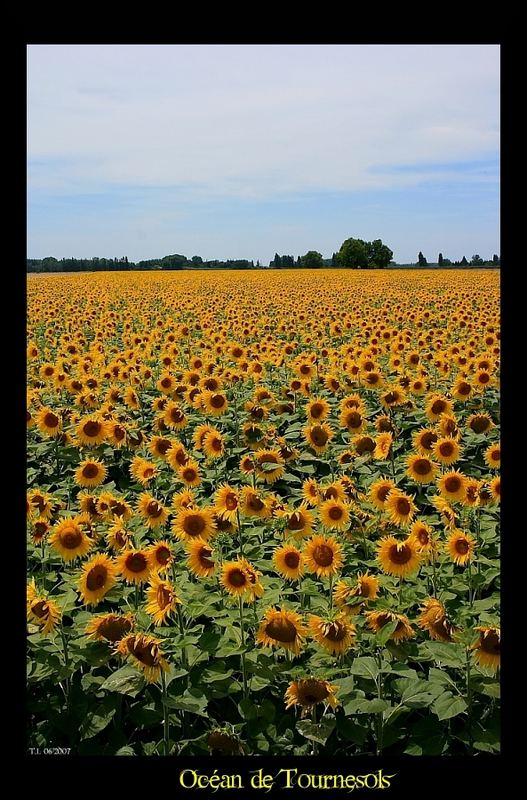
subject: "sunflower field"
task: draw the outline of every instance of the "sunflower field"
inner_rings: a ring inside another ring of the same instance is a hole
[[[29,747],[62,748],[80,755],[471,755],[499,753],[500,575],[499,272],[492,270],[263,270],[37,275],[28,277],[27,402],[27,698]]]

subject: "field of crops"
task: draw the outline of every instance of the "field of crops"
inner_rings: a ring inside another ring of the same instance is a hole
[[[499,752],[500,576],[499,273],[495,271],[266,270],[43,275],[28,277],[27,420],[27,545],[28,745],[37,748],[64,748],[85,755],[359,755],[473,755]]]

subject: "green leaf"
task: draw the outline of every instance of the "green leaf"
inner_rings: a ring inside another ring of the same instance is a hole
[[[181,696],[177,697],[169,696],[166,701],[168,706],[173,708],[201,716],[209,717],[205,710],[208,702],[206,696],[202,693],[200,689],[194,688],[189,688]]]
[[[467,707],[467,704],[463,697],[453,695],[451,691],[447,691],[437,697],[432,706],[433,713],[436,714],[439,720],[444,720],[449,719],[465,711]]]
[[[349,671],[354,675],[360,676],[376,680],[379,674],[379,668],[376,661],[373,657],[361,657],[354,659]]]
[[[111,721],[116,711],[115,699],[111,697],[106,697],[94,711],[90,711],[83,718],[80,725],[79,732],[81,741],[92,737],[104,730]]]
[[[134,697],[141,691],[145,683],[143,675],[133,668],[128,666],[125,666],[115,672],[106,679],[101,688],[107,691],[116,692]]]
[[[419,646],[419,656],[431,660],[453,667],[464,667],[466,659],[463,646],[453,643],[443,643],[435,642],[426,642]]]
[[[375,636],[375,641],[379,646],[383,646],[394,632],[399,624],[399,620],[395,620],[385,625],[379,630]]]
[[[318,743],[324,745],[334,729],[337,721],[333,718],[326,716],[318,723],[314,723],[309,720],[300,720],[297,724],[297,729],[300,734],[307,739]]]
[[[258,718],[258,708],[249,698],[245,698],[240,701],[238,705],[238,709],[242,718],[246,720],[252,720]]]
[[[401,696],[401,703],[409,708],[419,708],[431,706],[439,694],[443,692],[442,687],[429,681],[403,678],[394,682],[394,686]]]

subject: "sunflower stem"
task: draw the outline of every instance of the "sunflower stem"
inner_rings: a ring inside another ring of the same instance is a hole
[[[398,602],[398,607],[400,611],[402,604],[402,593],[404,578],[400,575],[399,581]]]
[[[331,614],[333,610],[333,572],[329,577],[329,613]]]
[[[473,755],[473,743],[472,720],[472,697],[471,680],[470,657],[469,649],[467,646],[466,651],[466,690],[467,712],[467,721],[469,745],[469,755]]]
[[[62,642],[64,655],[65,668],[69,671],[69,657],[66,634],[65,633],[62,624],[60,628]],[[70,683],[69,674],[65,676],[66,696],[66,706],[69,713],[70,697]]]
[[[241,654],[241,663],[243,686],[244,697],[246,700],[248,696],[247,681],[246,673],[245,654],[245,635],[244,631],[243,610],[243,601],[241,595],[239,597],[239,609],[240,621],[241,639],[241,643],[243,650]]]
[[[469,601],[469,605],[472,610],[473,607],[473,599],[472,582],[472,578],[471,559],[469,559],[467,563],[468,581]]]
[[[136,611],[138,610],[139,602],[139,585],[136,581],[135,585],[134,598],[134,606]]]
[[[376,755],[381,757],[383,748],[384,725],[383,718],[383,711],[380,711],[377,715],[377,725],[376,748]],[[376,680],[378,697],[379,701],[384,699],[384,690],[382,670],[382,663],[381,650],[378,648],[376,655],[379,669],[379,673]]]
[[[163,722],[164,753],[168,757],[170,748],[169,735],[169,715],[167,703],[167,693],[165,671],[161,671],[162,692]]]
[[[317,723],[316,705],[312,706],[311,714],[313,725],[316,725]],[[315,756],[318,754],[318,743],[314,740],[312,740],[312,755]]]
[[[243,546],[243,540],[242,525],[240,516],[239,507],[237,507],[236,510],[238,527],[239,539],[240,550],[240,554],[242,558],[244,557]]]
[[[185,633],[184,623],[181,608],[179,602],[176,606],[179,626],[181,636],[184,637]],[[184,669],[188,669],[187,653],[185,645],[181,649],[182,661]]]

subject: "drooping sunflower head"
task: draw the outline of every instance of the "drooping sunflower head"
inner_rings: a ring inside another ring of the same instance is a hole
[[[27,608],[27,613],[29,621],[39,626],[42,635],[46,635],[54,630],[57,625],[60,621],[62,616],[59,606],[54,600],[41,596],[35,594],[31,599],[28,599]]]
[[[353,646],[356,630],[355,626],[348,620],[346,615],[341,614],[333,619],[324,619],[316,615],[310,615],[308,622],[309,629],[314,639],[325,649],[334,655],[345,653]]]
[[[302,538],[310,535],[313,529],[313,515],[309,510],[306,504],[303,503],[295,509],[283,512],[284,517],[286,520],[286,525],[284,532],[284,536],[293,536],[296,538]]]
[[[299,654],[305,637],[308,631],[299,614],[283,608],[279,609],[269,608],[265,613],[256,636],[256,643],[268,647],[282,647],[295,655]]]
[[[442,603],[436,598],[430,597],[423,602],[421,609],[421,613],[418,620],[418,626],[428,632],[432,639],[439,641],[448,642],[454,641],[455,628],[449,620],[445,609]]]
[[[88,638],[99,640],[105,640],[112,643],[118,642],[126,635],[130,633],[134,625],[134,619],[131,614],[121,615],[119,614],[110,613],[92,617],[87,626],[85,632]]]
[[[251,517],[255,517],[263,519],[268,518],[272,515],[265,498],[257,491],[249,487],[244,487],[241,494],[241,512],[244,516]]]
[[[393,622],[397,622],[395,629],[390,635],[389,638],[397,642],[414,637],[415,633],[410,623],[409,619],[405,615],[392,612],[388,610],[382,610],[380,611],[371,611],[366,614],[366,619],[368,627],[375,632],[379,632],[385,625]]]
[[[146,681],[152,683],[158,681],[161,676],[161,671],[168,671],[169,666],[160,647],[161,641],[154,637],[143,633],[131,634],[121,639],[117,647],[117,652],[130,660],[143,671]]]
[[[336,695],[337,687],[322,679],[316,678],[306,678],[290,682],[287,688],[284,697],[286,710],[295,706],[299,706],[302,710],[300,715],[304,716],[315,706],[321,703],[326,703],[334,708],[338,703]]]
[[[480,626],[475,629],[479,632],[479,638],[471,647],[474,652],[475,660],[480,666],[489,667],[495,671],[498,671],[500,664],[500,656],[501,634],[500,627]]]

